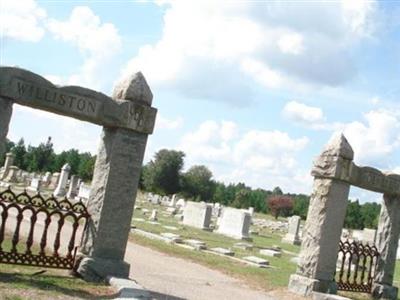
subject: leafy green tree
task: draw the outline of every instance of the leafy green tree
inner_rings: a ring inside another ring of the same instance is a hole
[[[77,173],[80,178],[85,181],[89,181],[92,179],[93,175],[94,167],[96,159],[96,156],[93,156],[88,152],[80,154],[79,155],[79,162],[78,173]]]
[[[274,188],[272,192],[273,195],[283,195],[283,193],[280,187],[278,186]]]
[[[358,200],[354,201],[348,201],[348,202],[345,219],[344,223],[344,227],[354,229],[363,229],[364,227],[363,217],[361,211],[361,207]]]
[[[34,172],[38,171],[40,172],[50,170],[53,163],[54,158],[54,154],[53,145],[50,136],[46,143],[40,143],[38,147],[28,146],[26,157],[27,170]]]
[[[11,149],[15,146],[14,142],[13,142],[6,138],[5,147],[3,148],[2,149],[3,145],[0,145],[0,166],[3,166],[5,161],[5,154],[11,151]],[[1,151],[4,150],[4,152]]]
[[[26,170],[27,166],[26,162],[26,158],[27,152],[23,137],[18,142],[11,150],[15,156],[14,161],[14,165],[20,168],[21,169]]]
[[[381,206],[377,203],[373,202],[372,204],[368,202],[361,205],[361,213],[363,220],[363,227],[366,228],[372,228],[376,229],[378,224],[379,214],[380,214]]]
[[[186,172],[182,176],[182,194],[186,197],[190,197],[194,199],[198,199],[202,201],[210,202],[214,193],[215,189],[215,183],[212,179],[212,172],[206,167],[202,165],[196,165],[198,166],[193,166]]]
[[[309,205],[309,196],[303,194],[299,194],[294,196],[294,201],[293,214],[296,215],[300,216],[302,219],[306,219],[307,214]]]
[[[145,190],[155,192],[163,195],[168,194],[173,194],[179,192],[181,187],[180,184],[180,177],[184,162],[183,157],[184,159],[185,154],[181,151],[162,149],[155,154],[154,159],[149,162],[144,169],[143,178],[143,182]]]
[[[252,206],[251,200],[251,189],[249,188],[243,188],[237,191],[233,202],[232,205],[237,208],[247,208],[251,206]]]

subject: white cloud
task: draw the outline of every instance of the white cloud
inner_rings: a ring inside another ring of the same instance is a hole
[[[21,0],[17,1],[13,0],[1,0],[0,9],[0,24],[1,38],[10,38],[23,41],[36,42],[40,40],[44,36],[45,30],[43,29],[42,22],[46,17],[46,11],[42,8],[40,8],[34,0]]]
[[[158,112],[156,120],[156,128],[155,130],[165,129],[170,130],[181,128],[183,125],[184,121],[182,117],[178,117],[175,119],[169,119],[164,117],[160,114]]]
[[[299,102],[295,101],[291,101],[285,104],[283,109],[282,114],[285,118],[296,123],[310,127],[317,128],[321,126],[325,123],[325,118],[322,109],[317,107],[309,106]]]
[[[355,152],[355,160],[363,164],[367,164],[376,165],[383,168],[387,167],[389,162],[393,159],[392,157],[396,152],[400,150],[400,115],[398,111],[380,110],[373,110],[364,114],[365,122],[355,121],[344,125],[344,133]]]
[[[279,1],[254,2],[250,1],[231,2],[199,1],[163,1],[161,5],[167,5],[164,17],[164,25],[162,37],[156,44],[143,46],[135,57],[130,60],[123,72],[143,71],[152,86],[174,89],[185,96],[196,98],[204,98],[244,105],[251,100],[252,92],[251,84],[255,81],[268,88],[288,87],[297,88],[304,85],[321,86],[335,86],[345,83],[356,73],[356,67],[352,64],[351,49],[363,38],[370,35],[376,9],[375,1],[362,0],[344,1],[316,2],[310,4]]]
[[[286,132],[276,131],[250,130],[241,134],[237,124],[225,121],[219,122],[210,120],[204,122],[195,130],[184,135],[177,149],[183,150],[187,155],[186,160],[189,166],[195,164],[206,164],[213,172],[216,179],[228,182],[244,182],[255,187],[271,188],[280,184],[285,190],[299,191],[298,185],[304,187],[304,193],[312,181],[310,176],[304,177],[304,172],[299,169],[298,154],[305,148],[309,141],[307,137],[295,138],[290,137]]]
[[[96,89],[100,89],[110,82],[115,75],[110,67],[115,56],[120,50],[122,46],[121,39],[115,26],[110,23],[102,23],[100,19],[89,7],[83,6],[78,6],[73,9],[68,20],[62,21],[51,19],[48,22],[47,26],[49,30],[53,34],[55,38],[70,43],[78,48],[83,56],[84,60],[80,72],[72,75],[67,80],[63,80],[68,84],[81,85]]]

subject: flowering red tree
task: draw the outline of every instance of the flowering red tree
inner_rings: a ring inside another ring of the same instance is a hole
[[[292,197],[283,195],[274,195],[266,199],[268,207],[275,219],[277,219],[279,215],[284,216],[288,216],[289,214],[292,210],[294,206],[294,201]]]

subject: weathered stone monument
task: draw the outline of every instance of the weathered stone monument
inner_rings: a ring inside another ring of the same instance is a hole
[[[60,177],[60,173],[58,172],[54,173],[53,173],[51,177],[50,182],[48,185],[48,188],[51,189],[55,189],[57,187]]]
[[[64,164],[61,170],[61,173],[60,178],[58,182],[57,188],[55,189],[54,194],[57,197],[63,197],[65,196],[67,191],[66,190],[67,183],[68,181],[69,173],[71,169],[70,165],[67,163],[65,164]]]
[[[0,179],[3,179],[7,177],[9,170],[13,163],[15,157],[13,153],[10,152],[6,154],[5,162],[0,174]]]
[[[33,178],[30,185],[27,189],[31,191],[38,192],[40,191],[41,183],[42,183],[40,179],[38,178]]]
[[[69,186],[67,194],[67,198],[72,199],[77,195],[78,189],[78,183],[79,177],[76,175],[72,175],[71,177]]]
[[[80,249],[80,257],[77,272],[84,278],[88,280],[102,280],[109,276],[128,277],[129,271],[129,265],[124,260],[125,250],[128,238],[138,183],[148,134],[153,133],[156,113],[156,109],[151,107],[152,94],[142,74],[137,73],[118,84],[114,90],[113,98],[92,90],[76,86],[57,87],[43,77],[23,69],[10,67],[0,67],[0,156],[4,153],[5,140],[7,135],[14,102],[23,105],[79,119],[103,126],[103,130],[96,161],[90,196],[88,203],[88,211],[91,217],[85,230]],[[65,193],[65,175],[59,181],[60,188],[57,192],[63,188]]]
[[[383,193],[383,201],[377,233],[377,247],[380,254],[377,265],[375,278],[372,289],[373,296],[378,299],[397,299],[397,288],[392,286],[400,228],[400,176],[395,174],[386,174],[376,169],[369,167],[360,167],[353,163],[353,151],[343,134],[333,137],[321,154],[315,161],[311,173],[314,177],[314,183],[303,238],[299,259],[298,268],[296,274],[292,274],[289,281],[289,290],[300,295],[309,296],[314,292],[331,293],[336,293],[336,285],[333,279],[335,273],[340,239],[344,221],[350,185],[356,186],[375,192]]]
[[[204,203],[200,203],[189,201],[187,201],[184,210],[183,220],[183,224],[195,227],[206,230],[208,230],[211,222],[212,206],[208,204]]]
[[[289,218],[288,219],[288,233],[286,234],[282,240],[282,242],[296,245],[300,245],[301,243],[300,236],[299,238],[300,221],[300,217],[298,216],[293,216]]]
[[[220,218],[219,222],[219,226],[217,232],[237,239],[241,239],[250,240],[249,232],[251,223],[251,214],[246,210],[237,209],[228,207],[225,207]]]

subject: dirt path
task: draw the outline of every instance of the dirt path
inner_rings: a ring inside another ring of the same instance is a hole
[[[227,299],[231,300],[278,299],[260,291],[253,290],[240,281],[222,273],[183,259],[170,256],[166,254],[129,242],[128,245],[125,260],[131,264],[131,270],[130,277],[149,290],[153,292],[156,299],[175,300],[181,299],[206,300],[222,300]]]

